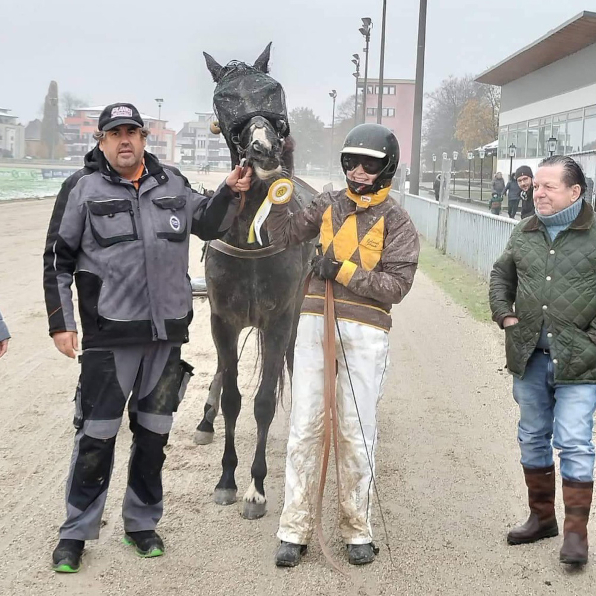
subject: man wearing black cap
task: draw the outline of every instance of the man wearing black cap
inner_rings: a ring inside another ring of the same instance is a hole
[[[44,287],[50,334],[58,350],[72,359],[77,355],[78,339],[71,288],[73,277],[77,285],[79,310],[83,332],[80,376],[75,398],[75,444],[67,486],[67,517],[60,529],[60,540],[53,554],[53,569],[60,572],[78,572],[85,541],[97,539],[111,475],[116,437],[127,400],[133,440],[123,511],[125,539],[143,557],[155,557],[164,553],[164,545],[155,528],[163,513],[162,467],[173,413],[177,409],[193,368],[181,360],[181,345],[188,341],[188,326],[192,317],[192,295],[187,273],[190,232],[206,240],[222,237],[233,221],[239,205],[238,191],[249,190],[250,175],[241,178],[240,167],[233,171],[211,199],[196,193],[176,168],[161,164],[155,156],[144,151],[148,132],[137,109],[130,103],[108,105],[101,113],[95,137],[99,144],[85,156],[85,167],[64,181],[51,217],[44,256]]]
[[[522,201],[521,216],[521,220],[531,216],[535,213],[535,209],[533,197],[533,174],[532,169],[528,166],[525,165],[518,167],[515,173],[515,178],[520,188],[520,197]]]

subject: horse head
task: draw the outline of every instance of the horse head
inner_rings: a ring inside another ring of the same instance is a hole
[[[235,60],[222,67],[210,54],[204,53],[207,66],[216,84],[214,95],[214,110],[218,118],[218,125],[230,149],[233,164],[238,163],[243,157],[252,166],[258,178],[266,180],[282,175],[291,175],[291,168],[285,151],[288,147],[286,140],[289,130],[284,90],[281,85],[267,73],[271,47],[270,42],[252,66]]]

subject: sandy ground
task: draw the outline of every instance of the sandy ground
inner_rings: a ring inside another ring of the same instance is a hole
[[[506,529],[526,516],[525,496],[515,436],[516,411],[510,395],[510,380],[503,370],[502,337],[495,328],[474,321],[419,272],[412,292],[394,312],[391,376],[380,409],[378,485],[389,532],[390,558],[376,508],[375,530],[382,551],[374,564],[361,569],[349,568],[334,525],[335,509],[330,498],[325,514],[328,535],[347,577],[332,571],[314,544],[297,570],[275,569],[276,529],[282,503],[284,454],[288,425],[288,398],[273,422],[268,452],[269,474],[266,484],[270,510],[262,520],[249,522],[239,516],[239,505],[222,508],[213,503],[210,495],[219,477],[223,443],[223,419],[217,419],[215,443],[204,448],[193,445],[192,438],[216,363],[210,335],[208,303],[198,300],[185,356],[196,368],[196,374],[176,419],[164,471],[166,511],[160,527],[168,551],[163,558],[142,561],[121,543],[122,527],[120,512],[131,435],[124,424],[119,436],[115,468],[100,541],[88,543],[82,572],[72,576],[56,575],[50,569],[50,556],[64,512],[64,483],[73,441],[72,414],[77,365],[57,352],[47,334],[41,284],[43,246],[52,200],[0,204],[0,305],[13,333],[8,355],[0,360],[0,535],[3,563],[0,567],[1,595],[177,595],[371,595],[592,594],[596,580],[593,563],[582,573],[569,573],[557,563],[561,537],[528,546],[506,547]],[[255,433],[252,412],[254,345],[250,339],[240,367],[244,404],[237,430],[239,495],[248,488]],[[200,243],[193,238],[191,274],[200,274]]]

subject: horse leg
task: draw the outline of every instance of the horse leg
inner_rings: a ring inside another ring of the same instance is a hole
[[[248,519],[257,519],[264,516],[266,512],[266,500],[264,488],[264,480],[267,474],[266,447],[269,428],[274,416],[276,407],[276,390],[279,377],[283,374],[284,350],[280,350],[280,346],[287,345],[291,334],[292,326],[291,311],[272,323],[264,330],[263,375],[254,403],[254,413],[257,425],[257,442],[254,460],[251,469],[252,483],[243,498],[243,518]]]
[[[221,366],[222,383],[221,406],[225,423],[225,440],[224,453],[222,459],[222,475],[214,491],[214,501],[220,505],[228,505],[236,502],[237,487],[235,481],[235,471],[238,461],[234,443],[236,422],[240,411],[241,397],[237,383],[238,363],[237,344],[240,330],[225,322],[218,316],[212,314],[211,318],[213,338],[218,352],[218,370]]]
[[[194,443],[198,445],[206,445],[213,442],[214,432],[214,422],[219,412],[221,392],[222,391],[223,373],[221,363],[218,361],[218,367],[210,386],[207,400],[204,406],[204,414],[202,419],[198,425],[194,435]]]

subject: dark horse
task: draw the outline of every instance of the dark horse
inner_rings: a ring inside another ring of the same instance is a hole
[[[220,399],[225,422],[225,442],[221,477],[214,490],[214,501],[222,506],[236,502],[237,489],[235,474],[238,461],[234,440],[236,423],[241,407],[241,396],[237,382],[239,333],[246,327],[258,328],[261,360],[260,384],[254,400],[254,413],[257,424],[257,444],[251,471],[252,482],[243,498],[243,517],[250,519],[262,517],[266,511],[264,480],[267,473],[266,446],[269,429],[276,409],[277,394],[284,372],[284,358],[291,375],[295,339],[304,282],[312,249],[310,245],[281,248],[270,246],[266,231],[261,232],[263,246],[248,241],[249,228],[272,183],[281,177],[291,177],[293,173],[293,148],[289,133],[284,93],[281,85],[267,74],[271,43],[252,66],[234,61],[223,67],[206,53],[205,60],[215,82],[214,105],[219,127],[225,137],[231,153],[232,168],[244,158],[254,171],[252,186],[246,194],[244,207],[222,240],[211,242],[206,253],[205,274],[211,311],[211,329],[218,356],[217,371],[211,384],[203,418],[196,429],[195,442],[202,445],[213,441],[213,422],[218,412]],[[307,188],[295,185],[294,196],[303,204],[312,198]]]

